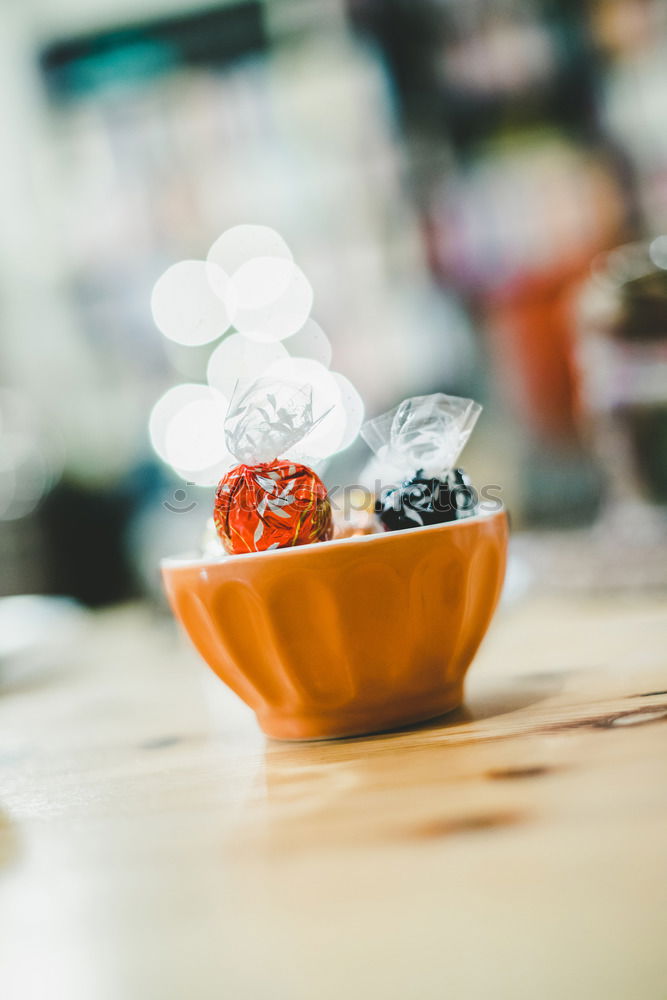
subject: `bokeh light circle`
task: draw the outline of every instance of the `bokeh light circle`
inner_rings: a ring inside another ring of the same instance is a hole
[[[309,317],[313,302],[313,290],[303,271],[293,263],[288,283],[279,297],[265,305],[249,308],[243,306],[236,292],[236,284],[234,278],[230,281],[227,305],[231,320],[238,331],[253,340],[260,342],[280,341],[294,334],[301,329]]]
[[[225,444],[224,424],[228,406],[225,398],[212,393],[209,398],[193,400],[180,409],[171,417],[165,431],[164,441],[167,460],[172,467],[194,472],[207,469],[229,457]]]
[[[209,343],[221,336],[229,328],[230,322],[225,301],[228,279],[224,271],[203,261],[187,260],[173,265],[163,273],[154,286],[151,298],[151,308],[154,322],[166,338],[187,346],[198,346]]]
[[[326,458],[338,450],[345,433],[347,420],[342,404],[340,389],[336,380],[330,372],[319,362],[304,358],[288,358],[272,365],[266,372],[267,377],[285,379],[300,385],[311,386],[313,415],[316,420],[326,413],[325,417],[285,456],[297,460],[320,459]]]
[[[216,412],[226,412],[228,407],[228,400],[225,396],[208,386],[197,383],[183,383],[168,389],[156,403],[151,412],[149,420],[149,434],[152,446],[160,458],[167,463],[171,464],[167,440],[171,422],[183,411],[192,404],[203,401],[213,401],[216,405]],[[173,449],[173,440],[171,445]]]
[[[362,398],[350,380],[340,373],[331,373],[339,388],[341,399],[341,404],[346,416],[346,424],[344,434],[336,450],[341,451],[350,446],[357,438],[365,416],[365,408]]]
[[[185,383],[169,389],[153,407],[148,426],[154,450],[189,483],[205,486],[214,485],[234,461],[225,446],[224,425],[230,399],[239,381],[251,381],[262,377],[282,379],[311,387],[316,425],[288,456],[318,462],[349,446],[357,436],[364,416],[363,402],[351,383],[342,375],[328,371],[332,355],[331,343],[322,328],[310,317],[314,292],[302,270],[295,264],[289,247],[276,231],[265,225],[240,225],[227,230],[212,245],[205,261],[183,261],[166,270],[154,287],[151,304],[156,325],[170,341],[190,347],[208,344],[235,327],[211,353],[207,369],[208,385]]]
[[[292,253],[283,238],[274,230],[267,226],[244,224],[227,229],[212,245],[207,256],[208,262],[221,268],[230,277],[247,262],[257,257],[280,258],[291,261]]]
[[[262,309],[278,301],[286,292],[292,280],[296,265],[290,260],[273,257],[261,256],[246,262],[236,271],[229,281],[226,293],[228,308],[233,315],[240,311]]]
[[[260,343],[252,341],[236,333],[226,337],[223,341],[212,353],[207,368],[207,379],[210,386],[230,398],[239,379],[259,379],[271,365],[288,357],[286,350],[280,343]]]
[[[315,320],[309,318],[299,331],[292,335],[283,342],[285,347],[291,356],[307,358],[318,362],[326,368],[330,367],[332,356],[332,345],[327,335]]]

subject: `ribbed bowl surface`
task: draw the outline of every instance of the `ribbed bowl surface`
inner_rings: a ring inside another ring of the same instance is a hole
[[[463,678],[493,616],[504,577],[508,528],[503,511],[448,524],[233,557],[219,562],[166,560],[162,568],[166,590],[174,613],[209,666],[255,711],[265,733],[281,739],[320,739],[373,732],[429,719],[457,707],[462,699]]]

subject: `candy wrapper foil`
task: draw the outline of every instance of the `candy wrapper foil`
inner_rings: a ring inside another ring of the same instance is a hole
[[[439,393],[406,399],[394,409],[363,425],[361,435],[380,460],[402,471],[406,477],[418,472],[423,479],[441,479],[455,464],[469,438],[483,407],[472,400]]]
[[[382,464],[403,479],[400,484],[383,490],[376,504],[376,514],[387,531],[448,522],[475,514],[477,505],[476,493],[462,470],[453,468],[472,431],[481,411],[481,406],[469,399],[439,394],[409,398],[394,409],[365,424],[361,433]]]
[[[217,532],[226,550],[231,553],[240,553],[266,550],[328,540],[333,534],[331,508],[325,486],[316,474],[306,466],[283,460],[253,465],[242,464],[230,471],[219,483],[215,497],[214,520]]]
[[[225,423],[225,439],[228,450],[240,462],[222,478],[217,488],[214,512],[215,527],[225,549],[232,554],[258,551],[328,540],[333,534],[331,508],[325,486],[313,470],[306,466],[280,457],[306,436],[326,414],[314,418],[311,388],[287,381],[262,378],[248,384],[240,384],[234,394]]]
[[[396,487],[385,490],[376,503],[376,514],[386,530],[398,530],[419,526],[440,524],[470,516],[477,511],[477,496],[468,478],[461,469],[454,469],[443,480],[432,478],[428,479],[418,476]]]
[[[225,439],[228,450],[240,463],[255,464],[271,461],[287,452],[313,429],[326,414],[314,420],[312,405],[312,391],[309,387],[295,384],[288,381],[260,378],[248,386],[241,384],[233,395],[225,422]]]

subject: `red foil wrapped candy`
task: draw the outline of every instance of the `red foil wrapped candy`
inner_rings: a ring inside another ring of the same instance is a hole
[[[286,460],[274,460],[273,462],[251,465],[241,464],[225,475],[217,487],[214,512],[214,520],[217,532],[226,550],[234,554],[278,548],[329,540],[333,535],[332,513],[326,489],[319,477],[307,466]]]
[[[235,554],[285,547],[327,540],[333,536],[332,512],[326,489],[319,477],[308,466],[278,456],[289,451],[306,437],[322,418],[313,419],[311,388],[286,381],[262,378],[247,386],[240,385],[232,400],[225,424],[225,439],[228,451],[240,462],[219,481],[215,499],[214,520],[217,532],[226,550]]]

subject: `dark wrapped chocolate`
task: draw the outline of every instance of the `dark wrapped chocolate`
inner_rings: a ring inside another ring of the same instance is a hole
[[[398,530],[418,526],[439,524],[470,516],[477,511],[477,495],[463,469],[455,469],[442,480],[435,478],[424,479],[419,473],[411,480],[393,488],[387,488],[376,502],[375,511],[386,530]]]
[[[375,511],[385,530],[395,530],[444,523],[470,516],[477,511],[477,494],[462,469],[452,468],[469,437],[481,410],[480,406],[471,400],[439,394],[407,399],[395,409],[368,423],[362,429],[362,435],[382,462],[406,478],[397,486],[390,486],[382,491],[376,503]]]

